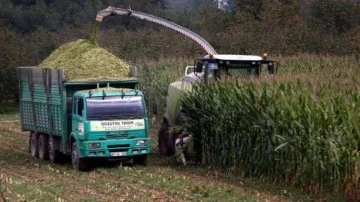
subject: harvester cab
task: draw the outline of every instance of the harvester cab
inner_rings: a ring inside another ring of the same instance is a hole
[[[252,55],[237,55],[219,54],[214,55],[206,55],[204,58],[195,60],[194,66],[188,66],[186,69],[185,76],[193,72],[196,74],[203,73],[203,81],[207,82],[212,79],[214,79],[218,81],[224,79],[240,77],[258,76],[262,73],[267,71],[268,74],[275,74],[277,70],[278,64],[276,61],[271,60],[267,59],[267,53],[263,57]]]

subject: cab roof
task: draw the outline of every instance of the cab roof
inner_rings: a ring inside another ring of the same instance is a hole
[[[112,96],[121,95],[142,95],[142,92],[138,90],[126,88],[119,88],[106,87],[102,88],[99,88],[86,90],[82,90],[75,93],[79,95],[81,94],[86,96],[91,94],[91,96],[103,96],[104,94],[104,93]]]
[[[213,57],[211,58],[210,55],[205,55],[203,59],[214,59],[222,60],[245,61],[259,61],[263,60],[263,58],[259,56],[253,55],[240,55],[222,54],[216,54],[211,56]]]

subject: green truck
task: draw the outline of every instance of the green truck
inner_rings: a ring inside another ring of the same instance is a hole
[[[29,131],[29,151],[33,157],[45,160],[49,158],[52,163],[60,163],[65,155],[71,156],[72,165],[75,170],[87,171],[96,159],[123,160],[132,160],[134,164],[147,165],[147,155],[151,153],[151,139],[149,135],[149,123],[143,94],[138,88],[138,80],[134,78],[119,80],[103,80],[99,81],[81,80],[65,80],[63,69],[54,69],[34,67],[18,67],[20,104],[21,126],[23,131]]]

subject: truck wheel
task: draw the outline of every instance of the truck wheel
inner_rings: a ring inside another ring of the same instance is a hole
[[[28,153],[32,154],[31,153],[31,136],[32,132],[30,132],[28,140]]]
[[[141,155],[139,156],[135,156],[133,159],[133,163],[138,165],[147,166],[147,155]]]
[[[44,134],[40,134],[38,138],[38,155],[39,159],[44,160],[48,160],[49,158],[49,144],[48,139],[49,141],[48,135]]]
[[[81,171],[86,171],[88,170],[87,159],[83,158],[79,158],[79,157],[77,149],[77,145],[75,141],[72,144],[72,156],[71,154],[72,161],[72,165],[73,169]]]
[[[158,138],[158,145],[159,153],[162,155],[168,155],[169,153],[168,139],[169,133],[168,125],[165,123],[163,123],[159,131]]]
[[[57,148],[55,144],[56,144],[55,141],[56,141],[54,137],[51,135],[49,138],[48,144],[49,154],[49,158],[52,163],[61,163],[62,157],[62,156],[59,150],[57,150]]]
[[[31,156],[37,158],[38,156],[38,134],[34,133],[36,132],[31,132],[30,137],[30,150]]]

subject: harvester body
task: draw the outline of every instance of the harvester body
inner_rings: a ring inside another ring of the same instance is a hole
[[[247,77],[257,77],[264,72],[271,75],[276,73],[278,65],[276,61],[270,60],[265,57],[263,57],[252,55],[236,55],[218,54],[216,55],[207,55],[200,59],[195,60],[194,65],[186,67],[185,74],[183,77],[174,82],[169,85],[166,107],[166,111],[163,118],[163,122],[158,134],[158,145],[160,153],[166,155],[172,155],[176,153],[177,144],[176,143],[178,139],[185,135],[187,137],[191,135],[191,131],[184,132],[184,128],[179,128],[184,117],[181,105],[181,99],[187,92],[192,90],[193,85],[202,82],[208,83],[232,78]]]

